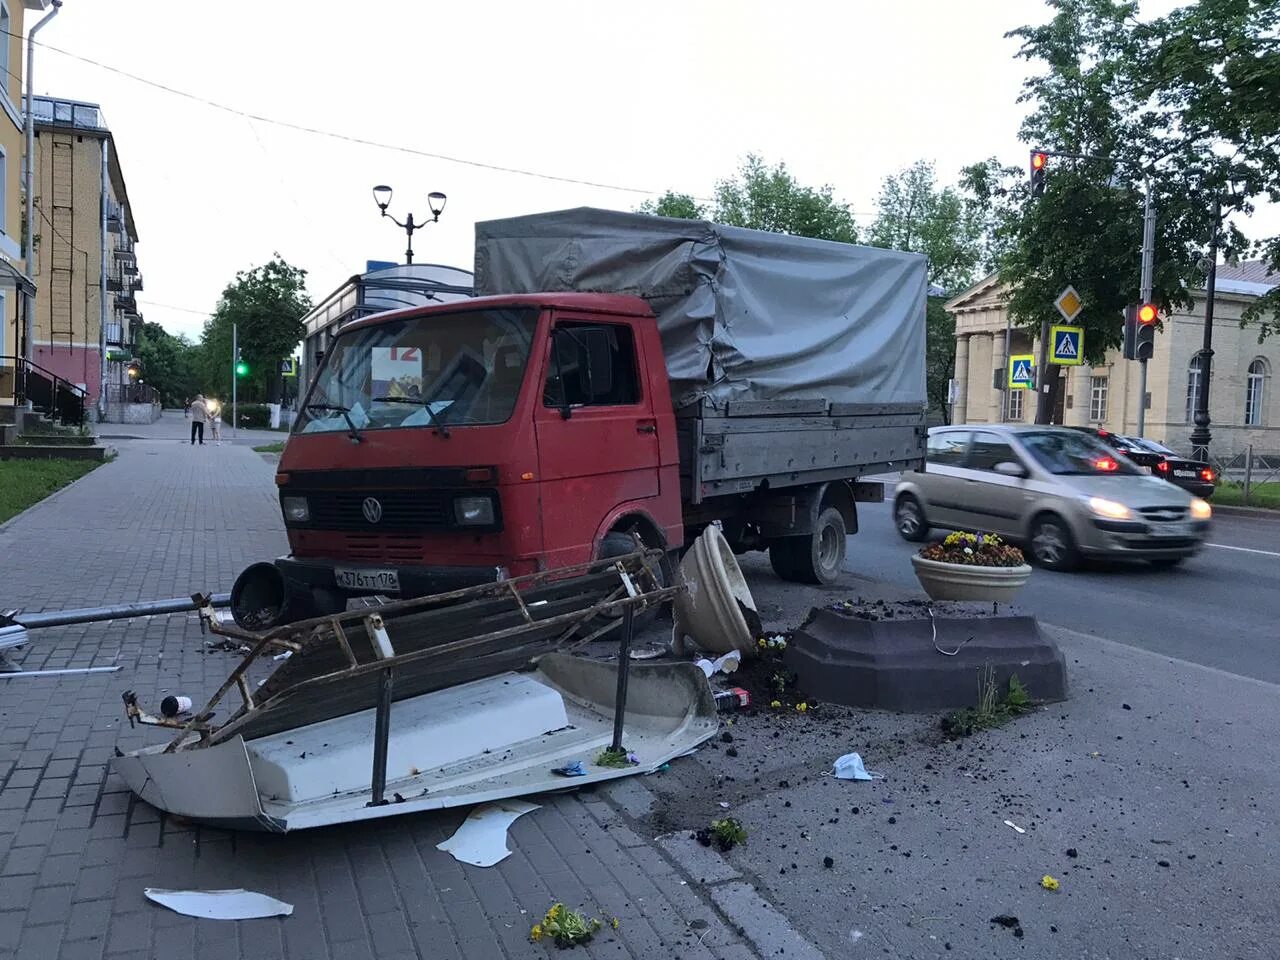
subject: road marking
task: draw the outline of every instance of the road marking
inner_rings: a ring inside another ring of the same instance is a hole
[[[1256,554],[1280,558],[1280,552],[1270,551],[1222,544],[1210,543],[1204,545],[1212,547]]]

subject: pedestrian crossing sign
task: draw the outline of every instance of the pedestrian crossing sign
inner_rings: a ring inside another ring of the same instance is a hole
[[[289,377],[293,377],[297,375],[298,363],[297,358],[288,358],[281,361],[280,370],[282,376]]]
[[[1052,325],[1051,330],[1051,343],[1052,347],[1049,362],[1060,365],[1080,365],[1084,364],[1083,349],[1083,328],[1077,326],[1059,325]]]
[[[1027,389],[1034,389],[1034,355],[1014,355],[1009,357],[1009,366],[1008,385],[1010,390]]]

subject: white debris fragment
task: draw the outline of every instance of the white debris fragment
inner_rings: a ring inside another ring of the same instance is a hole
[[[144,893],[147,898],[180,914],[198,918],[220,920],[242,920],[292,915],[294,906],[261,893],[238,889],[200,891],[145,888]]]
[[[437,845],[437,849],[450,853],[457,861],[481,867],[494,866],[512,853],[507,847],[507,830],[516,819],[526,813],[539,809],[538,805],[515,799],[510,799],[488,804],[473,809],[466,819],[449,839]]]
[[[1005,825],[1015,830],[1019,834],[1025,834],[1027,831],[1010,820],[1003,821]]]

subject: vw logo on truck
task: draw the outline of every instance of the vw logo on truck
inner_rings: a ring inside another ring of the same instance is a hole
[[[379,500],[373,497],[364,498],[362,505],[362,513],[365,519],[371,524],[375,524],[380,521],[383,513],[383,507]]]

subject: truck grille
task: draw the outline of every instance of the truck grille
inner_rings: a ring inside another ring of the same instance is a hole
[[[313,490],[306,493],[311,517],[309,526],[330,530],[399,531],[439,528],[451,525],[452,493],[431,490],[409,491],[376,490],[365,492],[327,491]],[[363,504],[368,497],[376,499],[381,506],[381,516],[376,523],[370,523],[363,513]]]
[[[413,536],[349,534],[344,537],[345,545],[344,556],[354,560],[366,560],[384,563],[419,564],[424,562],[424,546],[420,538]]]

